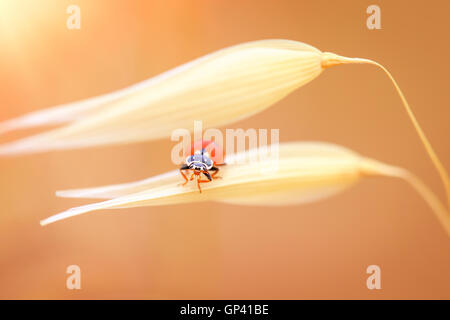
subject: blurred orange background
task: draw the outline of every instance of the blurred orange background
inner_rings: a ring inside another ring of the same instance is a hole
[[[354,298],[373,299],[450,298],[450,240],[425,202],[403,181],[385,178],[370,179],[335,197],[309,205],[272,208],[243,207],[213,203],[101,211],[41,227],[39,219],[89,201],[55,198],[55,190],[96,186],[137,180],[174,169],[169,155],[173,144],[168,139],[155,142],[49,153],[0,159],[0,298],[115,299],[314,299],[319,298],[342,299]],[[361,0],[329,1],[226,1],[0,0],[0,121],[55,105],[113,91],[145,79],[215,50],[246,41],[270,38],[283,38],[305,42],[325,51],[372,59],[385,65],[395,76],[445,167],[450,169],[448,75],[450,70],[449,24],[450,1],[375,1],[381,8],[381,30],[368,30],[366,8],[374,2]],[[333,142],[382,161],[408,168],[419,176],[444,200],[443,188],[388,78],[374,66],[352,65],[333,68],[264,112],[235,124],[229,128],[280,128],[280,141],[309,140]],[[82,290],[66,290],[66,267],[73,264],[81,266]],[[68,30],[66,7],[76,3],[81,9],[81,30]],[[381,290],[368,290],[366,268],[373,264],[381,266]],[[6,142],[42,130],[35,129],[1,135],[0,142]]]

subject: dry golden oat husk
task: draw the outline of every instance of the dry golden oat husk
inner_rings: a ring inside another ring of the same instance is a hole
[[[220,174],[222,178],[202,185],[203,192],[200,194],[194,181],[185,186],[180,185],[183,180],[177,170],[137,182],[95,188],[61,191],[56,194],[61,197],[107,199],[109,200],[70,209],[41,221],[41,225],[45,225],[74,216],[98,210],[148,206],[155,206],[208,201],[222,202],[239,205],[268,206],[280,206],[293,205],[321,200],[344,191],[366,177],[373,176],[383,176],[399,178],[410,184],[429,205],[450,237],[450,216],[437,197],[418,179],[406,170],[364,157],[348,149],[332,144],[316,142],[293,142],[280,144],[277,162],[270,154],[265,154],[256,162],[234,163],[221,167]],[[227,157],[246,158],[247,152]],[[277,170],[271,170],[276,163]],[[249,151],[258,153],[259,149]]]

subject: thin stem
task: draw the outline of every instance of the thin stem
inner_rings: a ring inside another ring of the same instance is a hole
[[[383,70],[391,80],[402,101],[408,115],[423,144],[443,183],[446,193],[448,207],[450,210],[450,182],[448,174],[445,168],[442,164],[430,143],[419,124],[406,99],[400,88],[391,74],[384,66],[372,60],[359,58],[349,58],[326,52],[323,55],[322,66],[325,68],[336,65],[346,63],[359,63],[375,65]]]
[[[361,165],[364,173],[371,175],[375,174],[399,178],[405,181],[412,186],[431,208],[448,235],[450,238],[450,215],[445,206],[441,203],[439,199],[420,179],[410,172],[402,168],[393,166],[368,158],[364,158]]]

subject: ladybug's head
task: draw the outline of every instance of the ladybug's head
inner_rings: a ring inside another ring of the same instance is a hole
[[[198,172],[204,171],[207,171],[213,167],[213,162],[209,157],[208,153],[199,151],[194,153],[196,154],[190,156],[186,158],[186,165],[190,167],[188,168]]]

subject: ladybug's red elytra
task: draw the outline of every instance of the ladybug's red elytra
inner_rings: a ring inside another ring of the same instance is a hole
[[[190,153],[188,154],[184,164],[180,167],[180,173],[186,181],[181,185],[185,185],[196,177],[199,191],[202,192],[200,185],[200,183],[206,183],[218,178],[216,175],[219,171],[218,166],[225,165],[224,159],[225,155],[222,148],[214,142],[209,140],[205,140],[201,141],[197,141],[192,144],[190,149]],[[209,180],[202,180],[201,177],[202,173]],[[186,172],[188,175],[191,171],[191,175],[188,179]]]

